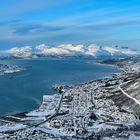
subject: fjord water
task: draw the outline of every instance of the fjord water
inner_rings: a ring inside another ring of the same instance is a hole
[[[4,61],[4,60],[0,63],[13,64],[14,64],[22,66],[31,66],[26,69],[26,70],[16,73],[3,75],[4,76],[0,76],[0,115],[4,115],[14,113],[26,111],[29,111],[37,108],[41,104],[42,98],[43,95],[47,94],[47,95],[57,93],[53,90],[52,89],[52,85],[57,84],[77,84],[104,77],[109,76],[114,73],[118,73],[120,71],[116,69],[116,68],[108,66],[103,66],[95,64],[93,64],[93,61],[74,60],[50,59],[34,59],[30,60],[12,60]]]

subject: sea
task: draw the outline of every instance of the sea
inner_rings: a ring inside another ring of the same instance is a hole
[[[39,58],[41,59],[36,59],[6,60],[1,60],[0,63],[11,65],[17,65],[22,67],[26,67],[26,70],[21,71],[16,73],[1,75],[0,78],[0,116],[12,114],[26,111],[30,111],[38,108],[41,104],[43,95],[50,95],[57,94],[57,92],[52,89],[52,86],[56,84],[71,85],[79,84],[87,82],[105,77],[108,77],[115,73],[121,73],[118,69],[114,67],[96,64],[95,65],[94,60],[73,59],[47,58]]]

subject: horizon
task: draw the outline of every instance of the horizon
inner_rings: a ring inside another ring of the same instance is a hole
[[[6,50],[15,47],[31,46],[35,46],[39,44],[51,44],[55,45],[64,44],[89,44],[93,43],[104,46],[116,46],[114,45],[123,46],[127,46],[130,48],[140,51],[139,45],[140,45],[139,39],[140,31],[139,32],[140,26],[140,1],[136,0],[119,1],[108,0],[110,1],[104,0],[99,1],[95,0],[87,2],[83,0],[70,0],[66,1],[62,0],[58,2],[54,0],[44,0],[40,1],[38,0],[35,2],[32,0],[19,0],[21,1],[13,0],[9,0],[5,1],[0,1],[0,6],[1,10],[0,17],[1,15],[0,24],[0,30],[1,28],[0,37],[0,50]]]

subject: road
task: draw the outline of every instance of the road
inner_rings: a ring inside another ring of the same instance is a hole
[[[129,98],[133,100],[136,104],[140,105],[140,102],[135,98],[131,96],[122,89],[121,87],[123,84],[123,83],[119,85],[118,88],[121,92]]]

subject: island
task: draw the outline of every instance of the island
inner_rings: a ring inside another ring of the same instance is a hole
[[[0,64],[0,75],[4,75],[5,74],[18,72],[24,69],[24,68],[14,65]]]

